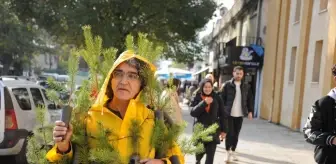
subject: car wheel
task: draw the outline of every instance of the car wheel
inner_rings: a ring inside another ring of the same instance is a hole
[[[26,138],[25,141],[20,152],[15,156],[15,160],[17,164],[28,164],[26,154],[27,142],[28,142]]]

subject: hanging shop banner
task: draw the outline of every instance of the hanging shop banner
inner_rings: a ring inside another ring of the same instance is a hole
[[[262,67],[263,61],[263,55],[261,55],[255,52],[255,51],[252,47],[246,46],[229,46],[231,47],[226,47],[226,51],[228,58],[228,64],[235,66],[241,66],[245,67],[258,68]]]

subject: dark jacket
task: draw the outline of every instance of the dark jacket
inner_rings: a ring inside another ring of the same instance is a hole
[[[226,113],[231,114],[231,111],[235,97],[236,91],[236,86],[233,79],[230,80],[225,82],[223,88],[219,94],[219,96],[220,94],[224,104],[224,109]],[[252,91],[249,85],[245,84],[242,82],[240,86],[241,90],[242,106],[243,113],[246,117],[250,111],[251,112],[253,113],[254,109],[254,100],[253,96]]]
[[[336,164],[336,146],[332,145],[332,141],[335,136],[336,138],[336,104],[335,99],[329,96],[326,96],[316,101],[313,105],[307,121],[303,130],[304,132],[304,137],[306,141],[312,144],[316,145],[314,152],[314,157],[316,162],[320,164]]]
[[[227,132],[227,122],[226,124],[227,118],[227,113],[226,115],[223,109],[223,103],[221,99],[218,95],[213,92],[211,95],[213,99],[213,101],[210,106],[210,111],[208,114],[205,109],[207,105],[205,101],[203,100],[202,99],[201,94],[199,91],[193,98],[190,105],[191,109],[191,113],[190,111],[191,116],[196,118],[195,124],[196,123],[200,123],[205,126],[203,127],[208,127],[214,123],[218,123],[220,127],[218,131],[214,136],[214,141],[218,143],[219,143],[219,132]]]

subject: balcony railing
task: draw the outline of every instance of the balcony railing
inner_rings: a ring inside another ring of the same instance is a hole
[[[261,37],[257,37],[243,36],[238,36],[237,39],[241,42],[235,45],[240,46],[248,46],[252,44],[259,45],[259,46],[263,46],[263,42]]]

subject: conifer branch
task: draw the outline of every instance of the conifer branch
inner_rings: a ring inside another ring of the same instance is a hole
[[[136,51],[136,49],[134,43],[134,37],[131,35],[127,35],[125,44],[126,46],[126,48],[127,50]]]
[[[47,158],[43,158],[49,149],[49,145],[52,144],[52,125],[48,124],[48,123],[45,117],[47,110],[44,106],[39,106],[35,109],[36,111],[37,125],[33,130],[34,135],[29,137],[28,136],[27,143],[28,141],[27,148],[27,154],[26,154],[28,162],[33,164],[38,163],[45,164],[50,163],[45,159]]]
[[[192,136],[189,138],[184,137],[183,139],[179,140],[179,144],[183,153],[186,154],[198,154],[204,152],[204,147],[202,143],[203,142],[208,142],[212,141],[212,135],[215,134],[219,126],[217,125],[219,124],[214,124],[206,128],[202,125],[202,124],[198,123],[194,125],[194,130]]]
[[[85,42],[84,48],[71,51],[69,70],[70,78],[71,95],[72,95],[74,84],[74,77],[78,68],[78,63],[79,57],[82,57],[88,65],[92,81],[84,81],[80,90],[73,94],[77,95],[72,100],[74,104],[71,122],[73,129],[72,144],[77,145],[74,156],[74,160],[80,163],[87,164],[91,162],[104,163],[121,164],[121,158],[119,152],[112,145],[112,141],[109,140],[109,136],[116,135],[109,129],[104,129],[103,123],[97,122],[97,134],[94,135],[96,143],[96,148],[90,148],[88,144],[88,138],[94,138],[86,130],[86,120],[88,117],[88,111],[96,98],[91,96],[92,91],[97,91],[103,83],[115,59],[117,50],[114,48],[102,49],[102,40],[99,36],[93,37],[90,26],[83,27]],[[176,124],[166,125],[163,117],[155,120],[153,131],[151,138],[151,144],[156,150],[159,157],[165,157],[168,150],[178,143],[184,153],[190,154],[199,152],[204,149],[202,144],[197,141],[208,141],[212,139],[209,135],[216,131],[216,125],[207,128],[201,127],[195,127],[195,132],[191,138],[186,138],[179,140],[185,126]],[[139,73],[145,77],[148,85],[142,90],[141,99],[145,104],[150,106],[155,112],[159,112],[162,117],[164,112],[168,112],[172,109],[170,99],[168,98],[162,98],[161,94],[165,88],[159,84],[154,76],[154,72],[149,69],[144,69],[147,70]],[[139,34],[137,37],[137,44],[134,44],[134,36],[128,35],[125,43],[128,50],[132,50],[137,54],[152,62],[156,61],[162,53],[163,47],[148,40],[146,34]],[[46,147],[41,149],[38,145],[38,135],[43,140],[39,146],[49,144],[52,137],[52,126],[41,124],[46,127],[39,130],[35,130],[36,135],[29,139],[29,149],[28,154],[30,163],[47,163],[45,155],[48,150]],[[129,128],[130,139],[134,153],[139,153],[139,142],[141,142],[140,135],[142,131],[140,123],[136,120],[132,120],[130,130]],[[52,89],[47,91],[48,97],[56,102],[64,104],[68,103],[59,100],[57,93],[65,91],[63,87],[52,80],[50,83]],[[67,163],[68,159],[65,158],[57,163]]]
[[[141,137],[142,127],[141,128],[140,121],[138,120],[131,120],[131,125],[129,131],[129,135],[131,135],[131,141],[129,147],[130,145],[131,150],[133,150],[133,154],[136,155],[138,155],[140,153],[139,150],[139,145]]]
[[[68,73],[69,77],[68,86],[70,86],[70,94],[68,102],[69,107],[71,105],[73,90],[74,92],[75,82],[76,82],[75,79],[78,72],[79,62],[79,53],[76,49],[72,50],[71,51],[68,64]]]

